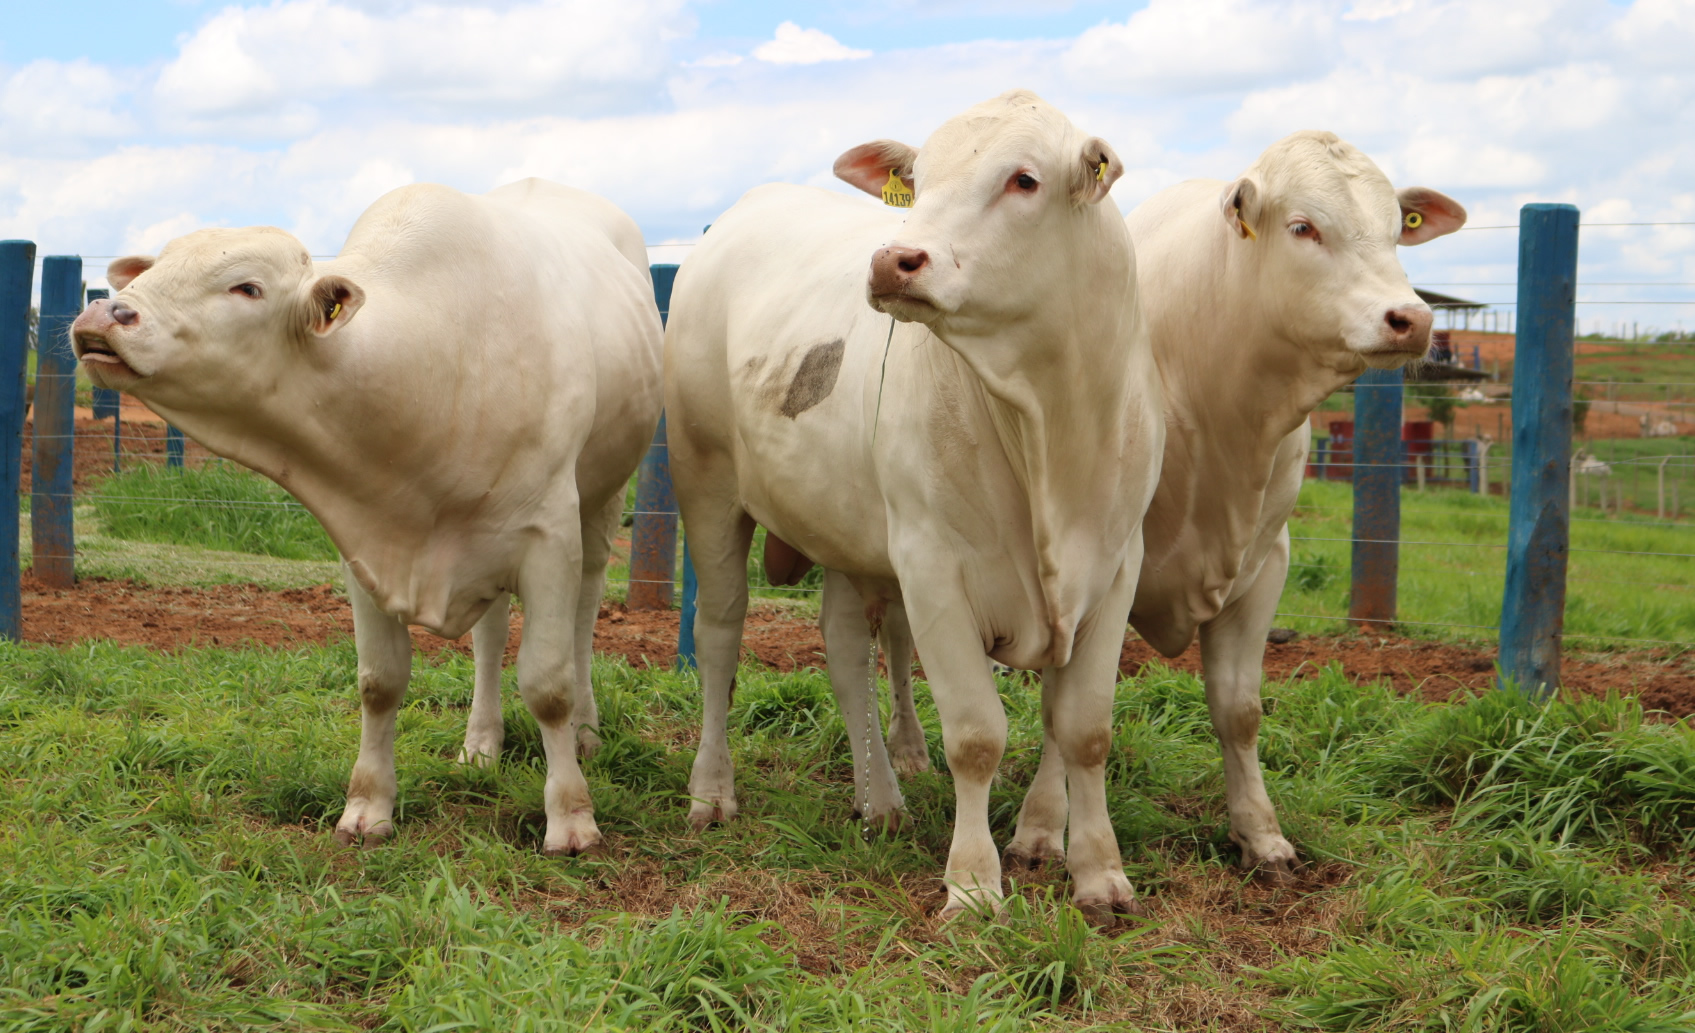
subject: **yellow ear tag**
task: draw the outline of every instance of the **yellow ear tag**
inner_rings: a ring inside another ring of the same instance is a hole
[[[327,322],[333,322],[338,316],[342,309],[342,304],[337,301],[328,315]]]
[[[1097,172],[1097,182],[1104,182],[1105,173],[1109,164],[1104,160],[1098,165]]]
[[[896,170],[890,169],[889,178],[882,188],[882,198],[885,204],[892,207],[909,208],[914,205],[915,196],[912,190],[908,188],[898,175]]]
[[[1407,229],[1416,230],[1424,223],[1424,217],[1419,211],[1410,211],[1405,214],[1404,224]]]
[[[1250,225],[1241,217],[1240,209],[1237,207],[1236,212],[1238,223],[1246,237],[1251,241],[1257,241],[1257,235]]]

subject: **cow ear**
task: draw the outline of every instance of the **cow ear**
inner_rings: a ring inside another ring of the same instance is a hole
[[[915,149],[898,141],[879,140],[857,146],[842,154],[835,162],[833,170],[837,177],[882,200],[884,188],[892,172],[903,182],[909,191],[915,191],[913,168],[917,153]]]
[[[320,277],[312,282],[305,293],[305,317],[308,330],[317,337],[326,337],[338,330],[352,319],[365,300],[365,293],[357,284],[343,276],[332,274]]]
[[[1242,177],[1226,187],[1221,196],[1221,209],[1227,222],[1238,236],[1245,239],[1257,240],[1257,234],[1253,227],[1260,213],[1259,191],[1255,181],[1247,177]]]
[[[107,280],[114,291],[121,290],[136,278],[154,265],[156,260],[153,256],[134,255],[115,259],[109,263],[107,270]]]
[[[1071,196],[1077,203],[1086,204],[1098,203],[1106,197],[1114,183],[1122,176],[1124,169],[1122,161],[1105,141],[1097,137],[1091,137],[1083,144],[1071,186]]]
[[[1437,191],[1423,187],[1408,187],[1397,192],[1402,214],[1402,227],[1399,243],[1403,245],[1415,245],[1459,230],[1468,218],[1465,209],[1455,201]]]

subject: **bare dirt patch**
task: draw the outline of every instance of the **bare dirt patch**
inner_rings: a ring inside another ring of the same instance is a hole
[[[121,580],[83,579],[71,590],[54,590],[27,576],[23,588],[23,632],[25,641],[56,644],[103,639],[162,650],[248,644],[280,648],[319,644],[352,635],[351,610],[344,596],[330,585],[281,591],[239,584],[186,588],[154,587]],[[1267,645],[1266,677],[1279,680],[1317,673],[1335,663],[1354,681],[1389,680],[1398,691],[1436,701],[1493,687],[1495,650],[1488,648],[1395,637],[1303,636],[1290,643]],[[1645,706],[1679,717],[1695,716],[1695,667],[1688,658],[1635,653],[1566,657],[1564,682],[1571,691],[1599,695],[1612,691],[1639,696]],[[780,671],[824,666],[823,640],[816,623],[772,604],[751,609],[744,636],[744,656]],[[602,608],[593,643],[598,653],[623,657],[634,666],[672,666],[679,621],[677,611],[629,611],[617,605]],[[1129,638],[1121,653],[1120,672],[1130,676],[1156,660],[1181,671],[1200,672],[1198,646],[1171,660],[1160,658],[1140,639]],[[422,652],[470,651],[470,637],[451,642],[414,628],[413,641]],[[515,612],[508,658],[513,658],[521,634],[522,614]]]

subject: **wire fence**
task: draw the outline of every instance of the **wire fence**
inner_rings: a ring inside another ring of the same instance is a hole
[[[1401,462],[1369,462],[1353,454],[1352,404],[1344,394],[1313,415],[1314,441],[1306,472],[1308,483],[1291,521],[1289,583],[1277,616],[1315,629],[1379,628],[1472,639],[1492,637],[1499,629],[1514,466],[1511,350],[1447,421],[1409,419]],[[1576,393],[1582,426],[1572,456],[1567,638],[1627,648],[1683,648],[1695,639],[1695,381],[1695,346],[1583,340],[1578,343]],[[108,517],[120,509],[152,509],[161,520],[172,511],[205,521],[218,513],[227,524],[283,516],[311,524],[306,508],[279,493],[242,495],[156,490],[160,476],[185,478],[227,465],[132,401],[120,405],[76,383],[74,428],[70,434],[27,434],[22,442],[23,490],[30,493],[37,446],[65,440],[73,473],[69,502],[91,537],[113,537]],[[1351,616],[1348,603],[1358,548],[1385,545],[1396,550],[1400,611],[1392,618]],[[1390,538],[1353,531],[1355,471],[1398,470],[1404,510],[1401,533]],[[658,576],[634,563],[614,575],[627,587],[677,588],[681,542],[668,572]],[[676,522],[675,510],[632,501],[623,510],[633,554],[644,521]],[[773,587],[760,575],[757,544],[749,569],[756,596],[816,598],[818,581]],[[243,571],[250,563],[243,552],[199,550],[191,562],[211,570]],[[1685,289],[1695,281],[1582,281],[1583,289]],[[1434,415],[1426,385],[1411,385],[1403,400],[1413,417]],[[1586,294],[1576,304],[1695,305],[1695,299],[1598,299]],[[1517,281],[1481,279],[1433,285],[1454,288],[1516,288]],[[1588,228],[1688,225],[1695,223],[1591,223]],[[684,254],[695,242],[650,244],[651,249]],[[35,559],[77,560],[80,549],[68,554],[36,551]],[[107,256],[89,256],[95,269]]]

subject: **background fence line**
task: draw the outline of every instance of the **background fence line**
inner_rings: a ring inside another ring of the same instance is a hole
[[[1493,450],[1483,438],[1404,437],[1401,406],[1421,404],[1399,374],[1368,374],[1352,386],[1352,427],[1344,436],[1315,434],[1308,475],[1354,482],[1353,505],[1304,502],[1295,513],[1321,525],[1289,538],[1295,545],[1348,545],[1351,555],[1346,614],[1315,613],[1300,605],[1279,608],[1279,618],[1351,622],[1360,628],[1404,626],[1490,633],[1498,626],[1465,620],[1462,606],[1453,621],[1410,619],[1399,614],[1404,579],[1462,575],[1467,584],[1502,576],[1502,646],[1507,646],[1513,593],[1543,592],[1553,581],[1528,589],[1485,559],[1483,569],[1457,569],[1440,561],[1438,550],[1492,550],[1478,556],[1513,555],[1512,534],[1524,515],[1484,508],[1466,512],[1465,519],[1503,528],[1503,541],[1449,540],[1450,535],[1401,532],[1403,491],[1460,489],[1472,495],[1505,495],[1512,507],[1526,494],[1521,420],[1541,428],[1551,420],[1549,398],[1560,398],[1560,385],[1540,391],[1519,381],[1532,363],[1532,306],[1540,281],[1524,263],[1525,234],[1521,233],[1521,269],[1514,281],[1466,281],[1441,286],[1516,287],[1520,298],[1508,304],[1520,312],[1513,384],[1491,389],[1480,404],[1511,405],[1514,434],[1506,435],[1503,410]],[[71,504],[191,507],[206,505],[255,514],[306,510],[295,500],[192,499],[144,490],[119,495],[97,483],[76,491],[54,479],[76,456],[85,477],[93,449],[116,471],[134,461],[181,468],[207,466],[203,449],[190,451],[179,431],[154,418],[128,421],[113,392],[94,391],[92,408],[96,419],[112,418],[112,442],[73,423],[74,377],[46,361],[37,372],[37,417],[32,430],[32,551],[37,574],[45,581],[58,565],[74,574]],[[1669,543],[1647,538],[1642,549],[1605,547],[1635,543],[1604,538],[1572,543],[1572,527],[1678,528],[1695,492],[1686,475],[1695,468],[1695,454],[1634,454],[1626,442],[1616,441],[1581,452],[1582,464],[1567,458],[1555,481],[1566,486],[1561,556],[1608,556],[1624,560],[1689,561],[1695,552],[1655,547]],[[671,609],[680,583],[683,611],[678,643],[679,664],[692,663],[695,586],[686,535],[681,535],[668,466],[668,449],[663,421],[636,478],[636,499],[622,511],[630,524],[629,609]],[[1579,389],[1592,396],[1587,404],[1613,422],[1639,411],[1676,415],[1695,404],[1674,394],[1695,387],[1687,378],[1647,383],[1605,376],[1578,379],[1568,372],[1563,387],[1567,440],[1563,452],[1570,457],[1570,408]],[[23,383],[22,330],[35,256],[28,242],[0,243],[0,386]],[[81,289],[82,262],[74,257],[47,256],[39,267],[69,285],[74,265],[76,286],[69,305],[43,298],[42,355],[55,361],[70,354],[62,331],[82,305],[106,292]],[[1581,284],[1575,280],[1576,211],[1571,208],[1573,254],[1561,297],[1568,313],[1575,305],[1636,303],[1575,297],[1578,287],[1695,287],[1695,282],[1603,281]],[[1653,592],[1688,589],[1647,569],[1648,578],[1608,577],[1605,571],[1562,572],[1557,583],[1630,586]],[[18,635],[16,530],[13,526],[10,564],[0,563],[0,634]],[[1563,638],[1674,647],[1686,644],[1666,637],[1549,631],[1545,612],[1538,633],[1554,643]],[[1320,578],[1337,563],[1323,549],[1298,551],[1290,560],[1291,583],[1304,571]],[[1554,683],[1543,668],[1514,666],[1510,650],[1502,648],[1503,673],[1529,687]],[[656,262],[652,266],[657,307],[665,320],[676,264]],[[21,444],[22,398],[10,406],[0,390],[0,437],[15,419],[11,441]],[[1324,513],[1350,512],[1355,527],[1340,534],[1326,533]],[[0,464],[0,485],[17,483],[20,448],[6,450],[13,471]],[[242,562],[207,556],[193,561],[215,569],[240,569]],[[772,594],[816,598],[817,587],[788,586]],[[1569,331],[1563,339],[1568,365],[1574,345]],[[1598,501],[1602,515],[1578,515]],[[1617,626],[1621,632],[1647,627],[1638,623]],[[15,489],[9,510],[18,517]],[[9,570],[14,588],[4,591]]]

